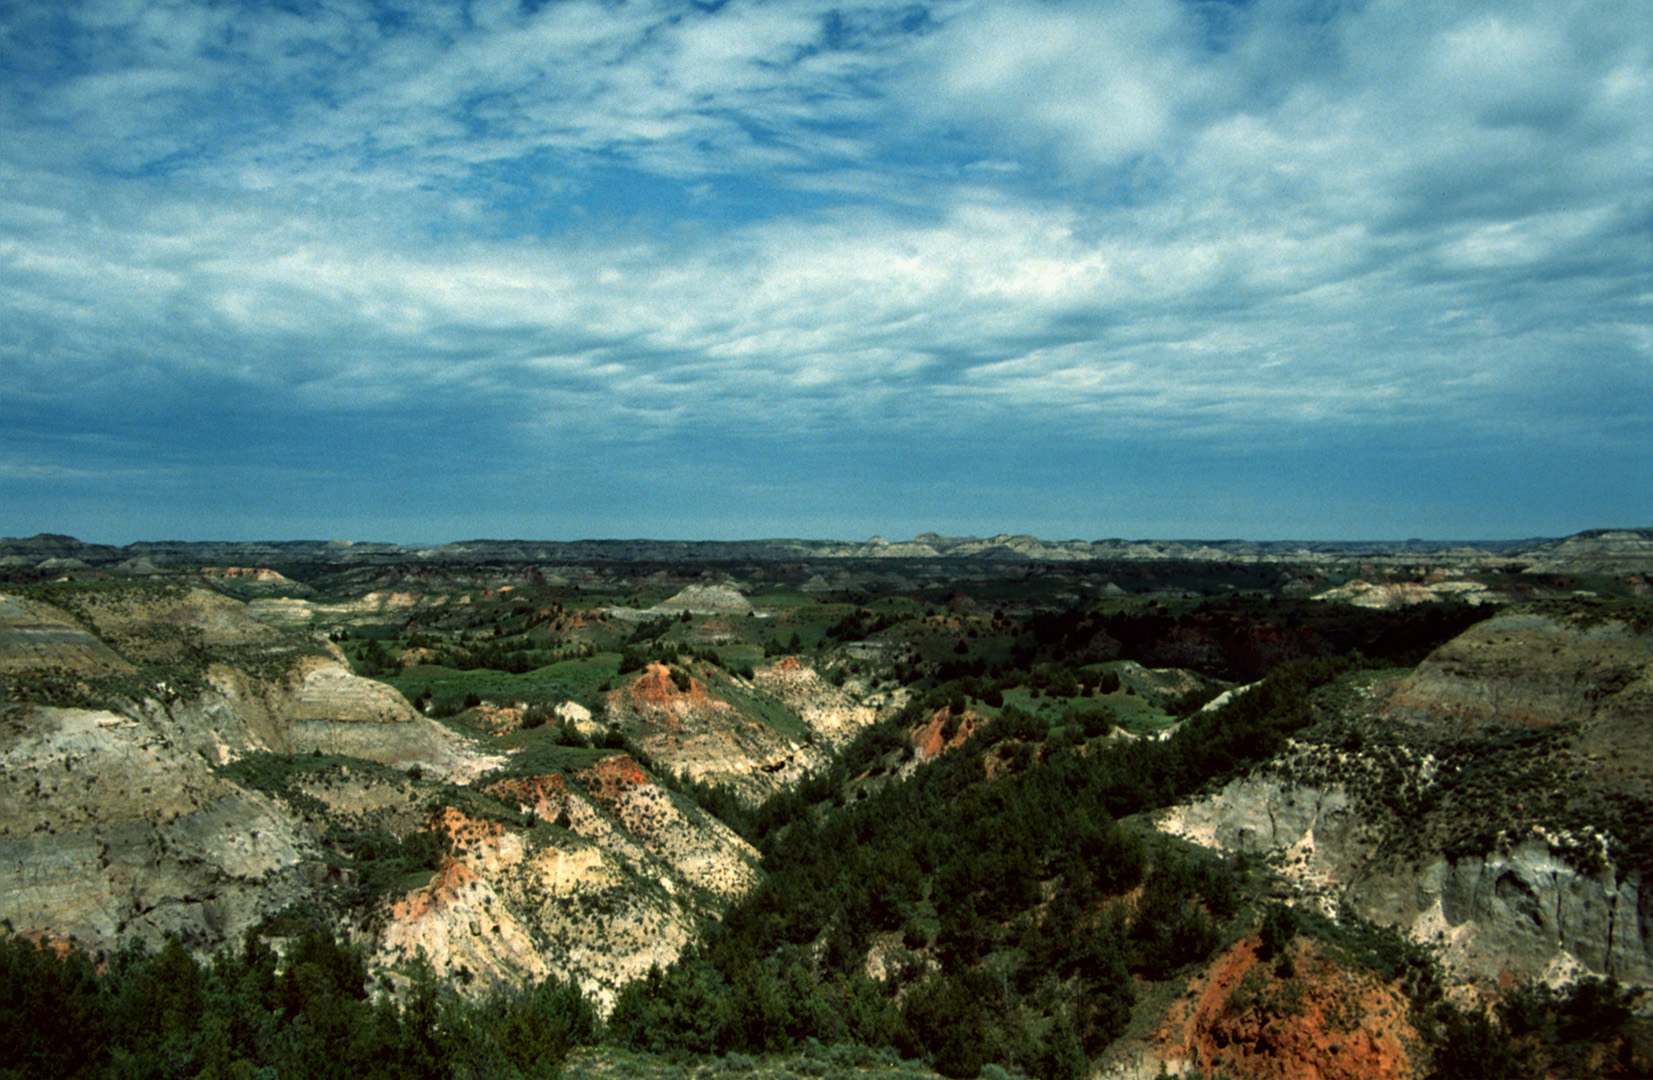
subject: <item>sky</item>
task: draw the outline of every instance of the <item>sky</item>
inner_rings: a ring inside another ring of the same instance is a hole
[[[0,536],[55,532],[106,543],[167,539],[725,538],[1031,534],[1064,538],[1511,539],[1653,523],[1653,5],[1644,0],[1244,0],[815,2],[264,0],[0,0]]]

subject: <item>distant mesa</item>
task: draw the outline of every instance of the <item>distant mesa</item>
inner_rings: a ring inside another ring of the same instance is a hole
[[[663,617],[677,617],[684,614],[709,616],[726,615],[744,616],[755,612],[748,599],[735,587],[725,584],[705,585],[697,584],[688,586],[672,597],[647,609],[616,607],[608,609],[609,614],[621,619],[634,622]]]
[[[732,586],[719,584],[715,585],[690,585],[674,596],[656,606],[653,611],[663,614],[679,614],[685,611],[695,615],[748,614],[754,609],[745,596]]]

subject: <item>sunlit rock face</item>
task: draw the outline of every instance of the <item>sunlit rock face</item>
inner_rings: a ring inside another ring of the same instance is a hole
[[[1462,976],[1494,980],[1508,976],[1563,978],[1589,973],[1653,984],[1653,912],[1640,862],[1620,856],[1634,823],[1602,817],[1592,825],[1564,824],[1568,805],[1635,808],[1653,791],[1653,634],[1618,618],[1513,610],[1478,624],[1436,650],[1409,675],[1375,692],[1350,732],[1386,737],[1381,746],[1360,738],[1340,744],[1296,744],[1273,763],[1163,816],[1160,827],[1211,847],[1272,856],[1312,902],[1347,905],[1360,914],[1442,947],[1445,961]],[[1489,776],[1465,780],[1477,757],[1497,754],[1502,764]]]
[[[227,941],[304,893],[305,840],[281,807],[216,775],[202,756],[181,747],[145,721],[108,712],[41,708],[12,713],[0,730],[0,913],[18,930],[74,939],[92,948],[108,948],[133,937],[152,940],[171,933],[204,947]]]
[[[449,853],[433,880],[394,902],[379,940],[378,963],[394,967],[423,952],[440,973],[454,975],[476,990],[551,974],[576,981],[604,1012],[613,1005],[619,989],[654,966],[668,966],[697,935],[701,919],[720,912],[759,883],[757,851],[684,797],[662,788],[628,756],[615,753],[574,774],[516,777],[492,782],[485,791],[545,824],[531,828],[512,827],[448,809],[432,823],[448,839]]]

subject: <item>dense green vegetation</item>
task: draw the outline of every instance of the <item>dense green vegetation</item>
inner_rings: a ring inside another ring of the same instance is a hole
[[[83,953],[58,954],[21,938],[0,935],[0,1078],[7,1080],[160,1080],[179,1076],[207,1080],[255,1080],[266,1077],[354,1080],[429,1078],[527,1080],[557,1076],[570,1046],[593,1041],[599,1029],[593,1011],[576,989],[552,979],[527,990],[502,990],[476,1002],[461,999],[425,968],[414,971],[402,999],[370,990],[361,954],[324,933],[310,929],[287,943],[280,957],[259,935],[249,934],[242,950],[221,954],[203,966],[175,939],[155,953],[133,945],[97,964]]]
[[[732,911],[706,948],[626,989],[610,1021],[614,1039],[640,1049],[705,1053],[783,1051],[806,1039],[871,1043],[925,1059],[947,1076],[973,1076],[989,1061],[1038,1076],[1069,1077],[1124,1030],[1134,997],[1132,976],[1161,981],[1210,953],[1242,906],[1248,876],[1240,867],[1118,823],[1124,816],[1166,804],[1275,751],[1287,734],[1311,722],[1308,694],[1349,666],[1347,660],[1291,663],[1218,713],[1196,716],[1171,740],[1118,744],[1052,739],[1045,724],[1013,709],[955,751],[921,767],[913,777],[833,809],[811,806],[843,773],[876,760],[892,733],[878,728],[863,736],[831,776],[780,798],[745,824],[762,845],[769,884]],[[870,949],[893,977],[875,983],[863,970]],[[1140,886],[1134,906],[1116,902]],[[988,762],[1001,774],[988,783]]]

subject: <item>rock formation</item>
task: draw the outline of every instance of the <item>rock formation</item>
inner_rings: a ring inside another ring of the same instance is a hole
[[[1231,782],[1219,792],[1164,814],[1161,828],[1219,849],[1271,855],[1311,902],[1333,911],[1338,904],[1442,947],[1447,964],[1468,978],[1559,977],[1588,973],[1653,985],[1653,902],[1646,897],[1647,837],[1641,830],[1653,767],[1653,640],[1646,630],[1614,618],[1513,610],[1473,627],[1434,652],[1412,675],[1377,690],[1339,742],[1296,744],[1272,766]],[[1477,762],[1487,762],[1484,778],[1468,775]],[[1389,735],[1375,744],[1363,731]]]
[[[708,665],[695,665],[693,673],[656,662],[605,697],[605,717],[660,765],[695,780],[727,788],[754,804],[820,768],[879,716],[881,697],[860,701],[845,688],[833,686],[813,669],[792,657],[758,668],[750,682]]]
[[[753,611],[752,606],[743,594],[730,585],[690,585],[669,599],[662,602],[651,609],[652,613],[666,615],[679,615],[685,612],[697,615],[744,615]]]
[[[1325,601],[1341,601],[1355,606],[1379,610],[1387,610],[1450,599],[1474,605],[1505,600],[1482,583],[1469,581],[1395,582],[1370,582],[1356,578],[1341,586],[1314,594],[1313,599]]]
[[[1409,1004],[1399,987],[1327,957],[1315,943],[1302,937],[1288,944],[1284,956],[1290,966],[1260,958],[1260,941],[1250,936],[1232,944],[1192,979],[1185,995],[1171,1006],[1140,1059],[1120,1061],[1104,1073],[1112,1080],[1142,1080],[1197,1068],[1212,1074],[1254,1077],[1263,1080],[1359,1080],[1412,1075],[1421,1063],[1414,1059],[1421,1041],[1411,1021]]]
[[[126,673],[134,670],[131,665],[64,612],[49,605],[18,597],[0,594],[0,673],[24,673],[57,670],[82,674]]]
[[[715,915],[757,883],[757,852],[690,801],[663,789],[628,756],[614,753],[575,773],[514,777],[491,782],[485,792],[546,824],[529,828],[515,827],[450,808],[434,820],[450,850],[434,879],[392,903],[379,945],[378,962],[393,967],[423,951],[441,974],[457,974],[476,990],[551,973],[576,980],[604,1011],[611,1006],[620,987],[657,965],[668,966],[696,936],[700,919]]]
[[[300,870],[309,846],[287,815],[267,798],[218,776],[201,756],[182,747],[144,719],[93,710],[33,708],[13,711],[0,725],[0,910],[17,930],[72,938],[90,948],[111,948],[132,937],[153,941],[170,932],[205,948],[227,941],[304,894]]]

